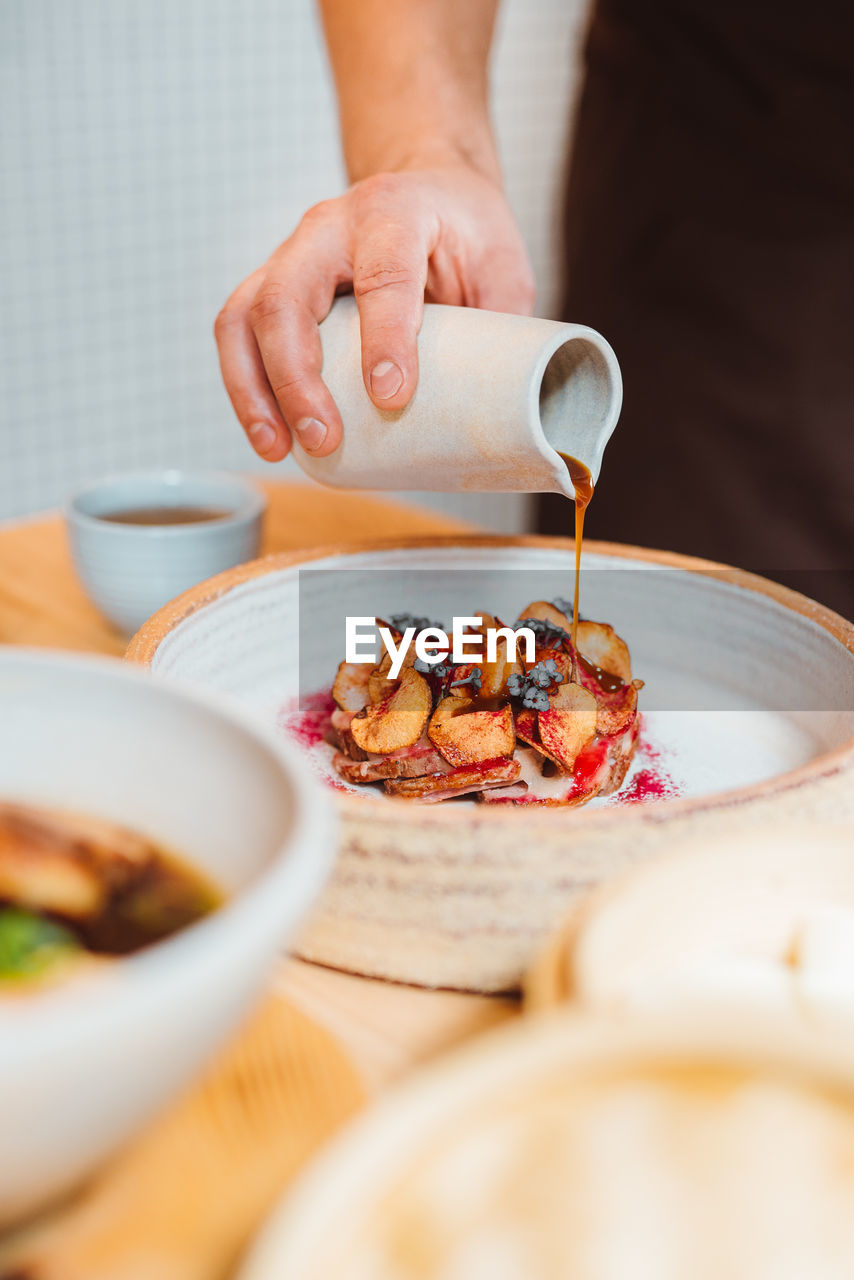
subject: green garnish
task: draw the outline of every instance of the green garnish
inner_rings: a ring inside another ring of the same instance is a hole
[[[0,983],[39,978],[81,950],[80,945],[71,931],[52,920],[18,907],[0,906]]]

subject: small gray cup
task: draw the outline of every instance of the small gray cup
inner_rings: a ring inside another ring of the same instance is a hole
[[[215,574],[258,555],[263,513],[267,504],[264,495],[247,480],[224,473],[167,470],[120,474],[89,485],[72,496],[65,511],[75,569],[83,585],[97,608],[125,634],[132,634],[153,613],[178,594]],[[217,513],[216,517],[181,523],[123,523],[128,514],[156,510],[176,514],[179,509]]]

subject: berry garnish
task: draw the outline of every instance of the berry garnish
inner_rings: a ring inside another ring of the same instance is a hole
[[[549,706],[548,692],[554,684],[560,684],[565,680],[554,659],[547,659],[536,664],[525,674],[512,673],[508,678],[507,685],[511,697],[521,700],[523,706],[536,710],[547,710]]]

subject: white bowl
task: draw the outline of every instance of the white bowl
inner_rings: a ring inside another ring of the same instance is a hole
[[[345,788],[328,766],[332,754],[295,709],[300,667],[303,693],[328,690],[344,649],[344,615],[387,615],[405,610],[445,621],[480,607],[510,619],[531,600],[571,594],[575,548],[564,539],[453,537],[266,558],[202,584],[150,619],[127,653],[158,671],[233,693],[269,722],[296,732],[315,767],[336,783],[343,844],[332,882],[300,943],[300,954],[323,963],[396,980],[488,991],[515,987],[542,944],[581,893],[641,859],[705,835],[726,837],[773,822],[854,819],[854,626],[807,598],[755,576],[678,555],[593,543],[585,547],[581,609],[587,617],[612,623],[630,645],[634,673],[647,682],[638,701],[646,723],[637,758],[619,794],[573,810],[478,804],[464,799],[426,807],[364,788]],[[645,794],[651,803],[626,803]]]
[[[98,481],[77,492],[67,504],[66,515],[74,564],[85,589],[100,611],[128,636],[152,614],[172,598],[206,578],[258,555],[266,499],[257,487],[242,478],[225,473],[168,470],[121,474]],[[144,525],[118,522],[104,517],[151,507],[173,508],[188,507],[220,510],[228,513],[216,520],[170,525]]]
[[[699,843],[630,869],[581,901],[529,980],[533,1004],[552,1004],[570,995],[583,1005],[620,1014],[676,1010],[773,1010],[810,1024],[854,1022],[854,824],[845,828],[791,825],[745,836]]]
[[[0,1222],[16,1218],[70,1187],[144,1122],[196,1070],[246,1011],[279,951],[304,916],[329,872],[334,844],[334,820],[328,800],[291,747],[212,696],[186,691],[115,661],[4,648],[0,652],[0,798],[67,808],[121,822],[163,843],[208,875],[225,891],[226,903],[210,916],[149,949],[105,967],[102,976],[74,978],[47,990],[0,1000]]]
[[[854,1079],[851,1034],[834,1035],[766,1015],[737,1018],[687,1010],[676,1016],[631,1021],[560,1013],[523,1019],[479,1038],[413,1076],[347,1127],[289,1189],[239,1271],[239,1280],[562,1280],[783,1280],[841,1280],[854,1274]]]

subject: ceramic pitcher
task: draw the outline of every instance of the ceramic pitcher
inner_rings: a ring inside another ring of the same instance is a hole
[[[295,443],[294,454],[302,469],[325,485],[354,488],[451,491],[560,492],[572,496],[573,487],[561,453],[575,457],[598,478],[604,448],[616,424],[621,405],[622,387],[618,362],[609,344],[593,329],[579,325],[453,306],[426,304],[418,340],[419,374],[416,392],[406,409],[391,412],[378,409],[366,393],[361,370],[359,318],[354,298],[340,297],[320,327],[323,350],[323,376],[342,414],[344,441],[334,453],[321,459],[308,454]]]

